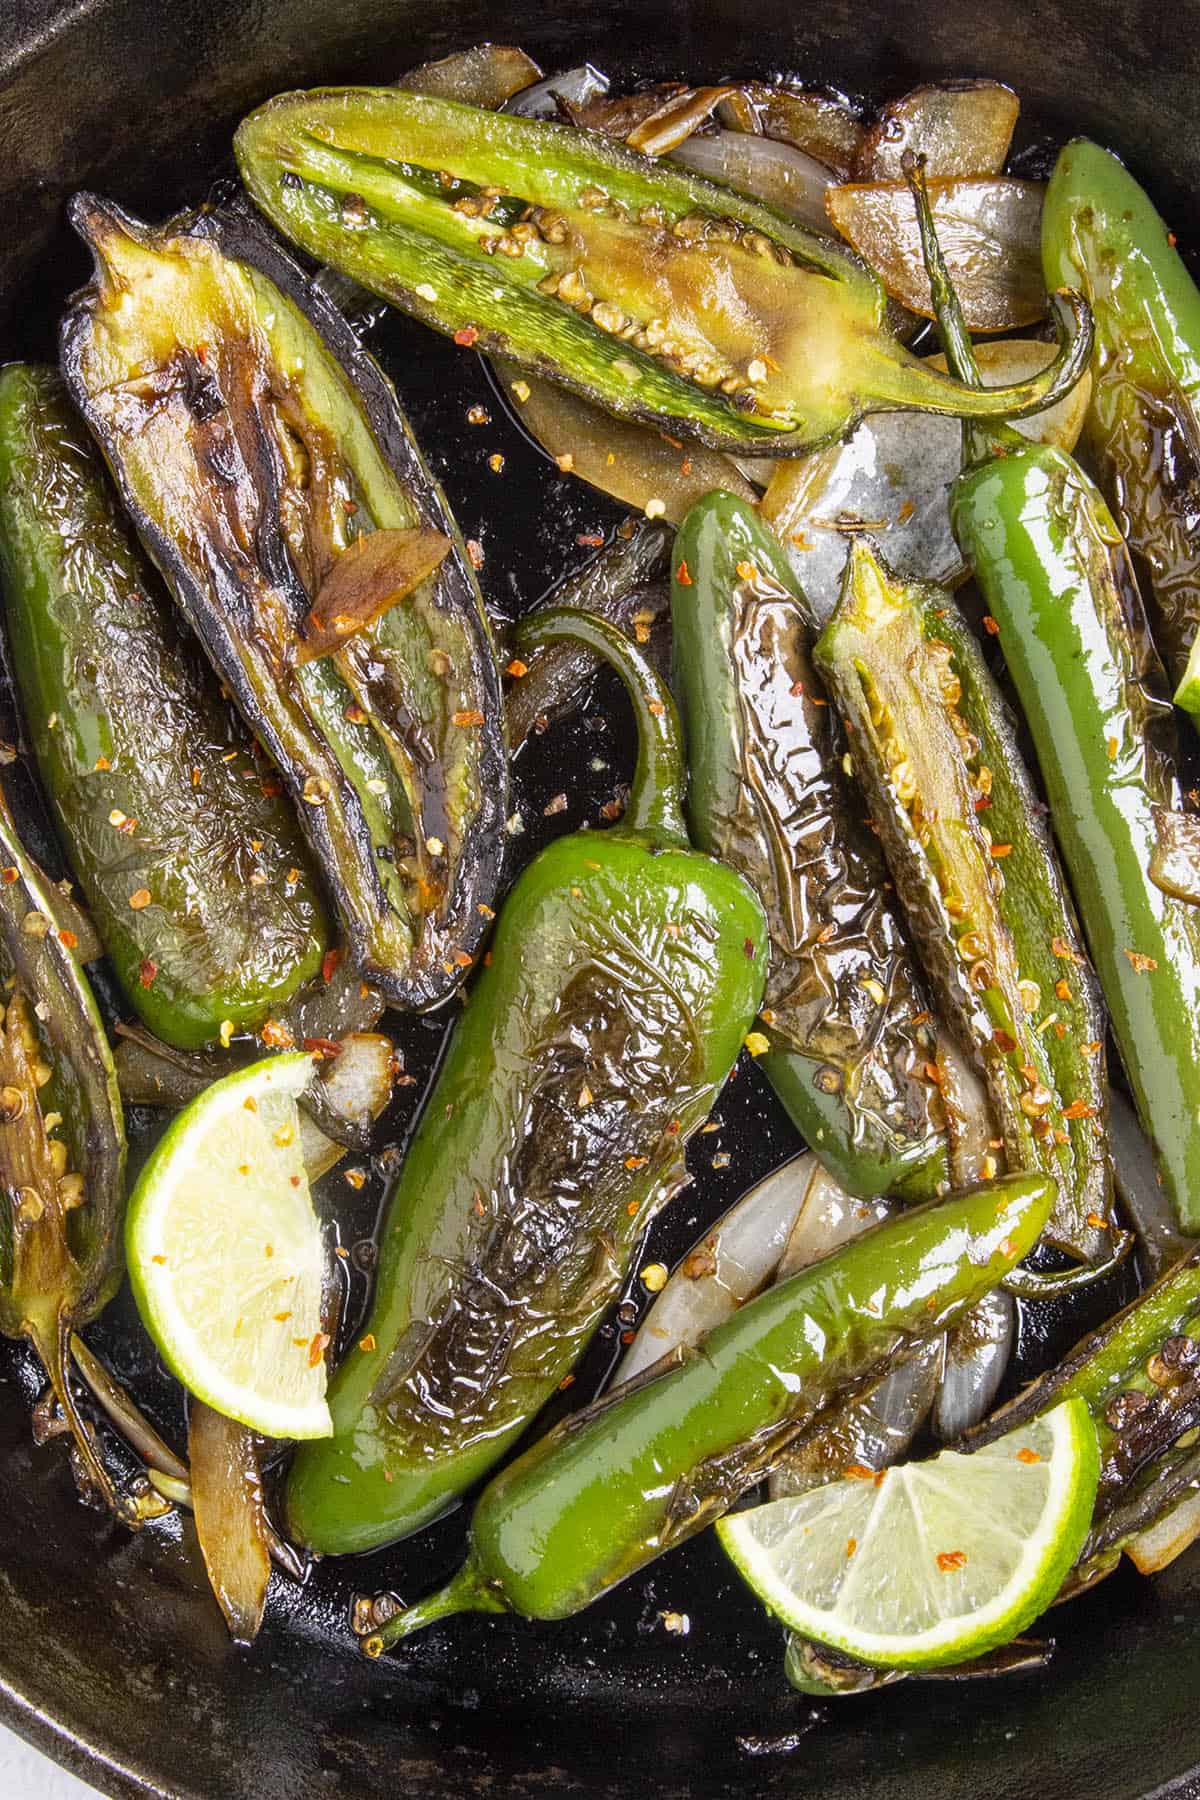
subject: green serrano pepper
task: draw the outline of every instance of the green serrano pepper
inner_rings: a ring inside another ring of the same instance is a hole
[[[810,661],[811,630],[804,598],[781,547],[744,503],[718,490],[691,508],[676,538],[672,592],[672,642],[689,748],[689,822],[696,845],[739,868],[763,901],[772,942],[762,1026],[771,1046],[759,1063],[806,1141],[847,1189],[866,1198],[922,1178],[929,1193],[945,1173],[945,1141],[939,1094],[926,1073],[935,1056],[935,1037],[925,995],[879,849],[841,766],[845,747],[836,715],[823,697]]]
[[[54,370],[14,364],[0,372],[0,566],[4,579],[6,636],[29,737],[70,863],[126,998],[150,1029],[176,1048],[194,1049],[216,1038],[225,1020],[238,1029],[258,1027],[318,971],[327,942],[323,910],[307,852],[290,808],[255,762],[244,729],[178,624],[168,599],[121,518],[101,463]]]
[[[154,230],[83,194],[73,202],[73,221],[95,254],[96,275],[63,322],[62,358],[67,384],[105,454],[139,534],[248,724],[276,761],[339,912],[353,965],[390,1002],[422,1009],[440,1002],[461,982],[483,935],[502,857],[506,775],[499,676],[481,598],[446,503],[424,468],[389,383],[340,317],[249,214],[203,212]]]
[[[1049,285],[1069,284],[1085,291],[1094,312],[1096,343],[1086,440],[1120,529],[1148,575],[1147,601],[1157,642],[1176,690],[1176,703],[1200,717],[1200,471],[1200,296],[1166,225],[1139,184],[1111,153],[1081,138],[1062,150],[1047,189],[1042,218],[1043,263]]]
[[[1062,348],[1050,370],[1029,382],[983,394],[968,390],[913,357],[886,330],[884,293],[874,276],[850,252],[750,199],[650,159],[598,134],[385,88],[335,88],[281,95],[243,120],[234,143],[246,187],[274,225],[316,258],[465,344],[508,357],[625,417],[682,430],[718,447],[769,446],[769,455],[796,454],[849,432],[864,412],[888,406],[996,418],[1037,410],[1073,383],[1091,351],[1087,311],[1076,295],[1054,301]]]
[[[136,1503],[117,1492],[97,1452],[91,1429],[78,1412],[71,1386],[71,1333],[97,1315],[115,1292],[121,1278],[125,1155],[123,1112],[103,1023],[86,978],[53,924],[53,907],[46,885],[18,839],[6,800],[0,793],[0,967],[4,980],[0,1038],[0,1332],[30,1341],[44,1367],[73,1439],[81,1485],[104,1499],[118,1517],[133,1525],[140,1519]]]
[[[1175,725],[1124,541],[1101,494],[1070,456],[1053,446],[1031,444],[1003,427],[967,433],[967,463],[951,494],[952,525],[992,616],[1034,742],[1057,836],[1125,1068],[1169,1199],[1183,1230],[1200,1227],[1200,910],[1155,882],[1150,864],[1166,816],[1182,810]],[[968,380],[974,368],[972,349],[928,216],[922,218],[925,253],[949,362]]]
[[[1042,1167],[1059,1187],[1048,1240],[1082,1260],[1109,1261],[1111,1186],[1102,1133],[1107,1104],[1100,1007],[1081,955],[1066,892],[1047,836],[1037,823],[1031,787],[1020,766],[1013,732],[978,652],[942,589],[895,579],[863,536],[853,539],[840,605],[815,645],[815,661],[846,723],[856,777],[863,786],[901,899],[946,1015],[983,1065],[1010,1168]]]
[[[531,1619],[568,1617],[656,1557],[709,1524],[764,1474],[786,1443],[838,1393],[910,1352],[914,1343],[942,1332],[980,1299],[1033,1246],[1048,1216],[1054,1184],[1041,1175],[1018,1175],[910,1211],[877,1227],[745,1305],[675,1367],[628,1384],[553,1430],[489,1483],[475,1509],[466,1564],[444,1589],[393,1616],[364,1646],[372,1656],[435,1619],[463,1610],[513,1611]]]
[[[606,620],[552,609],[531,617],[513,640],[520,652],[577,640],[615,664],[636,707],[641,747],[629,804],[620,826],[561,837],[526,867],[505,903],[485,968],[456,1029],[387,1209],[374,1303],[364,1337],[335,1377],[329,1396],[336,1435],[301,1447],[289,1478],[288,1513],[293,1531],[308,1545],[328,1554],[366,1549],[419,1529],[492,1466],[565,1377],[620,1287],[631,1255],[651,1219],[682,1182],[682,1148],[709,1113],[762,998],[767,938],[760,904],[738,874],[688,848],[682,820],[682,762],[671,696],[640,651]]]

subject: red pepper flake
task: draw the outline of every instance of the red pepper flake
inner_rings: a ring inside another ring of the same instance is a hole
[[[996,619],[992,615],[988,614],[983,616],[982,623],[985,630],[989,635],[996,636],[1000,635],[1000,627]]]
[[[572,1373],[568,1373],[560,1382],[558,1386],[559,1391],[565,1391],[571,1387],[575,1381],[575,1377]]]
[[[368,723],[368,716],[365,710],[356,702],[351,702],[343,709],[343,716],[348,722],[359,725]]]
[[[621,817],[625,810],[625,803],[622,799],[614,797],[613,799],[603,804],[599,810],[602,817],[609,822],[613,822]]]
[[[482,960],[482,966],[486,968],[491,966],[493,958],[493,954],[490,949],[484,953]]]
[[[634,1338],[635,1333],[631,1330],[626,1330],[621,1333],[621,1341],[623,1345],[628,1345],[632,1343]]]
[[[1102,1040],[1091,1040],[1080,1045],[1081,1053],[1086,1056],[1091,1057],[1099,1053],[1102,1047]]]
[[[741,560],[736,565],[736,572],[739,578],[744,581],[752,581],[758,579],[758,572],[755,564],[747,560]]]
[[[674,449],[682,449],[683,445],[682,440],[675,439],[665,432],[660,431],[658,434],[662,440]]]
[[[694,584],[685,558],[679,564],[675,573],[677,582],[682,586],[688,587]]]
[[[1086,1222],[1091,1228],[1106,1231],[1111,1229],[1109,1222],[1100,1215],[1093,1211],[1090,1211],[1086,1216]]]
[[[1017,1460],[1028,1465],[1037,1464],[1042,1460],[1040,1454],[1029,1447],[1022,1447],[1017,1453]]]
[[[1071,990],[1068,981],[1064,978],[1060,978],[1055,984],[1054,990],[1056,997],[1063,1001],[1069,1001],[1072,997]]]
[[[680,465],[680,472],[684,477],[688,476],[692,473],[693,465],[691,457],[685,457]]]
[[[12,885],[18,881],[19,877],[19,871],[16,866],[8,865],[0,873],[0,877],[5,885]]]
[[[59,929],[58,935],[59,940],[66,948],[73,949],[77,947],[78,943],[78,938],[76,934],[68,929]]]
[[[524,677],[528,671],[528,665],[519,658],[513,658],[506,667],[506,673],[516,679]]]
[[[856,1538],[852,1537],[847,1539],[846,1552],[847,1559],[852,1558],[858,1548]]]
[[[798,548],[802,550],[807,550],[811,548],[804,530],[797,529],[789,534],[789,541]]]
[[[1158,966],[1157,960],[1150,956],[1126,947],[1123,952],[1126,956],[1135,972],[1142,973],[1157,970]]]
[[[1177,239],[1176,234],[1172,231],[1168,230],[1167,235],[1167,240],[1169,247],[1175,248],[1177,244]]]
[[[159,1266],[165,1266],[167,1262],[167,1258],[163,1255],[159,1254],[154,1254],[151,1259],[153,1263]]]
[[[923,1066],[923,1075],[931,1084],[940,1086],[943,1078],[941,1072],[935,1064],[926,1062]]]
[[[333,1061],[341,1055],[343,1046],[336,1041],[323,1037],[307,1037],[302,1040],[302,1049],[319,1061]]]
[[[478,571],[484,566],[485,556],[482,546],[478,541],[472,538],[467,540],[465,546],[472,568]]]
[[[469,728],[482,726],[486,720],[483,712],[477,709],[462,709],[452,714],[452,723],[458,727]]]
[[[743,947],[744,953],[748,959],[752,960],[756,957],[757,947],[753,941],[748,937],[744,939]]]
[[[453,954],[452,960],[455,966],[459,968],[467,968],[472,966],[473,960],[471,955],[458,948]]]
[[[647,702],[648,709],[652,715],[657,717],[665,714],[665,706],[663,702],[656,699],[652,699]]]
[[[456,331],[453,335],[453,340],[459,347],[472,347],[478,339],[479,335],[478,329],[471,324]]]
[[[1011,843],[992,843],[989,847],[990,856],[997,859],[1007,857],[1012,851],[1013,847]]]
[[[1006,1237],[1001,1243],[999,1247],[1000,1253],[1006,1257],[1010,1257],[1014,1254],[1016,1247],[1011,1237]]]
[[[342,959],[343,953],[341,947],[335,947],[326,952],[322,961],[322,978],[327,983],[331,981],[334,974]]]
[[[1067,1120],[1092,1118],[1097,1116],[1097,1108],[1082,1100],[1076,1100],[1062,1110],[1061,1116]]]
[[[586,547],[602,547],[604,543],[604,536],[599,533],[585,533],[576,535],[576,541],[578,545]]]
[[[259,1034],[262,1042],[272,1048],[288,1048],[293,1046],[295,1041],[292,1031],[280,1021],[269,1018],[264,1022]]]
[[[373,1352],[377,1347],[377,1340],[374,1333],[366,1333],[359,1341],[358,1346],[361,1352],[368,1353]]]
[[[100,756],[95,759],[94,768],[97,771],[107,771],[111,769],[111,764],[108,758],[104,756]]]
[[[483,426],[490,423],[490,415],[482,405],[477,404],[470,407],[466,414],[466,421],[473,426]]]
[[[937,1553],[936,1560],[938,1568],[943,1573],[957,1572],[965,1566],[967,1561],[966,1553],[960,1549],[946,1552]]]
[[[316,1367],[320,1361],[331,1340],[328,1334],[318,1331],[313,1335],[308,1347],[308,1362],[310,1367]]]
[[[1108,760],[1115,761],[1117,757],[1119,749],[1119,742],[1116,737],[1109,735],[1106,740],[1106,747]]]
[[[824,944],[830,942],[838,935],[838,926],[832,923],[823,927],[817,934],[817,943]]]
[[[128,903],[130,908],[135,911],[142,910],[151,903],[152,896],[149,890],[144,887],[135,891],[129,898]]]
[[[844,1469],[843,1474],[845,1478],[874,1481],[876,1472],[861,1463],[852,1463]]]
[[[344,1171],[343,1176],[344,1181],[355,1191],[361,1191],[366,1181],[366,1172],[360,1168],[354,1167]]]
[[[1051,948],[1054,955],[1061,959],[1068,960],[1079,966],[1083,966],[1086,961],[1085,957],[1071,948],[1061,937],[1056,935],[1052,940]]]
[[[495,911],[485,903],[478,901],[476,909],[480,916],[489,921],[495,918]]]
[[[977,814],[991,807],[993,803],[990,795],[978,795],[974,802],[974,809]]]
[[[624,1159],[624,1166],[626,1170],[633,1171],[637,1170],[645,1166],[648,1161],[648,1157],[637,1155],[630,1155]]]
[[[152,986],[158,972],[158,966],[150,959],[143,959],[139,966],[139,980],[142,987],[147,988]]]
[[[906,499],[899,509],[897,517],[897,522],[902,525],[906,523],[912,518],[915,508],[913,501],[910,499]]]

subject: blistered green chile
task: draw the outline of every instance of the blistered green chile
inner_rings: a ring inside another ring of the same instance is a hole
[[[216,1038],[225,1020],[252,1029],[281,1008],[319,968],[329,936],[312,866],[294,815],[254,755],[246,733],[195,646],[187,640],[156,573],[147,564],[120,514],[103,466],[53,369],[13,363],[0,373],[0,553],[7,643],[29,737],[71,868],[127,1001],[150,1029],[172,1046],[190,1050]]]
[[[718,490],[693,506],[677,535],[672,564],[672,644],[688,746],[688,819],[695,844],[737,867],[763,900],[772,940],[762,1026],[771,1048],[758,1062],[805,1140],[849,1191],[867,1197],[922,1185],[930,1194],[947,1169],[939,1100],[926,1072],[936,1052],[929,1005],[878,845],[867,826],[864,808],[842,766],[846,748],[836,713],[825,699],[810,658],[810,615],[786,556],[749,506]]]
[[[291,1530],[305,1544],[326,1553],[364,1550],[412,1532],[445,1510],[498,1460],[569,1372],[623,1282],[630,1257],[649,1223],[682,1180],[682,1151],[722,1088],[762,997],[767,935],[760,905],[737,872],[689,849],[682,822],[682,756],[671,697],[640,651],[607,622],[585,614],[551,610],[533,616],[514,644],[524,655],[555,643],[581,642],[616,664],[635,703],[641,748],[628,808],[619,826],[560,837],[527,866],[506,900],[485,967],[459,1021],[385,1213],[373,1310],[329,1391],[335,1436],[299,1449],[286,1500]]]
[[[1049,1214],[1054,1184],[1043,1177],[1019,1175],[914,1209],[864,1234],[824,1260],[748,1302],[673,1368],[627,1385],[554,1429],[490,1482],[475,1508],[466,1564],[445,1588],[399,1613],[365,1643],[371,1655],[448,1613],[465,1610],[510,1611],[545,1621],[568,1617],[653,1559],[713,1521],[765,1473],[786,1443],[838,1393],[910,1351],[914,1340],[937,1336],[981,1298],[1033,1246]]]

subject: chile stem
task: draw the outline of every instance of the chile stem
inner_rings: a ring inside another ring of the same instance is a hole
[[[619,674],[633,707],[638,733],[637,761],[624,821],[625,828],[684,846],[688,841],[683,815],[684,769],[681,731],[677,711],[669,690],[641,649],[610,622],[576,609],[563,607],[542,609],[518,625],[512,636],[516,649],[532,653],[554,643],[576,642],[592,650]]]
[[[446,1585],[432,1594],[395,1614],[378,1630],[363,1640],[361,1649],[369,1658],[376,1659],[402,1639],[442,1618],[466,1611],[502,1613],[510,1610],[501,1595],[483,1580],[469,1559]]]

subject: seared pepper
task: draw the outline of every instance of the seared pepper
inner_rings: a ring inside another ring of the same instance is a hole
[[[480,596],[444,500],[422,464],[390,386],[336,311],[247,215],[204,212],[152,231],[88,195],[73,202],[73,221],[96,255],[96,281],[77,298],[63,326],[62,353],[67,381],[111,467],[139,533],[243,716],[276,762],[339,910],[353,963],[389,1001],[419,1008],[436,1004],[460,983],[481,939],[501,860],[506,776],[498,671]]]
[[[1049,369],[1028,383],[984,393],[970,391],[911,355],[886,330],[884,294],[876,278],[851,253],[750,199],[649,158],[598,134],[387,88],[347,88],[281,95],[242,121],[234,144],[246,186],[273,224],[321,261],[462,343],[508,357],[625,417],[688,433],[720,448],[759,446],[769,455],[796,454],[849,432],[866,411],[904,407],[999,418],[1038,410],[1071,385],[1091,354],[1087,310],[1077,296],[1054,297],[1062,350]]]
[[[550,1621],[570,1616],[659,1555],[709,1525],[765,1474],[778,1454],[835,1395],[910,1353],[914,1342],[939,1335],[984,1295],[1033,1246],[1049,1212],[1053,1184],[1043,1177],[1021,1174],[903,1213],[744,1305],[673,1368],[636,1379],[551,1431],[488,1484],[475,1509],[466,1564],[441,1591],[401,1611],[366,1638],[365,1651],[374,1656],[417,1629],[457,1611],[514,1612]]]
[[[5,798],[0,793],[0,971],[3,977],[3,1009],[0,1015],[0,1332],[29,1341],[46,1369],[52,1394],[72,1435],[75,1469],[82,1489],[103,1498],[126,1523],[138,1523],[137,1502],[118,1493],[96,1449],[91,1428],[79,1413],[71,1388],[71,1334],[99,1313],[121,1282],[125,1151],[123,1114],[107,1039],[88,981],[53,923],[53,906],[42,878],[20,844]]]
[[[688,741],[689,821],[695,844],[738,868],[763,900],[772,939],[762,1025],[771,1047],[759,1062],[802,1135],[846,1188],[864,1197],[891,1192],[900,1182],[925,1181],[928,1193],[945,1174],[945,1135],[940,1098],[926,1071],[936,1054],[934,1025],[881,854],[842,766],[846,742],[812,668],[810,617],[790,566],[777,542],[742,501],[717,491],[691,508],[676,538],[672,592],[673,651]]]
[[[0,569],[3,573],[7,640],[28,733],[67,855],[126,998],[150,1029],[176,1048],[193,1049],[217,1037],[226,1019],[237,1029],[257,1027],[319,969],[327,944],[323,911],[308,855],[291,809],[256,763],[245,732],[197,650],[186,638],[155,572],[146,564],[119,512],[105,472],[53,369],[14,364],[0,372]]]
[[[1014,736],[976,648],[954,617],[953,600],[939,588],[900,581],[885,569],[865,537],[853,539],[839,608],[816,643],[815,660],[846,723],[855,775],[863,785],[894,881],[945,1013],[982,1065],[1011,1168],[1042,1167],[1058,1184],[1048,1240],[1083,1261],[1110,1262],[1111,1177],[1104,1152],[1103,1124],[1107,1108],[1099,1003],[1082,957],[1066,892],[1049,840],[1037,821],[1030,783],[1022,776]],[[992,832],[999,812],[1004,837]]]
[[[1175,702],[1200,719],[1200,419],[1200,294],[1175,246],[1175,239],[1141,187],[1113,154],[1081,138],[1062,150],[1046,193],[1042,219],[1043,261],[1048,282],[1081,288],[1092,306],[1096,338],[1093,388],[1085,430],[1087,443],[1117,524],[1148,575],[1146,596],[1156,641],[1175,689]]]
[[[556,840],[523,872],[506,902],[485,968],[456,1029],[387,1209],[373,1309],[366,1330],[331,1384],[335,1437],[301,1447],[289,1480],[288,1515],[295,1535],[327,1554],[367,1549],[416,1530],[445,1509],[499,1458],[568,1373],[624,1279],[629,1260],[650,1221],[683,1181],[682,1152],[724,1083],[762,996],[767,938],[760,906],[739,874],[689,849],[682,821],[682,769],[676,716],[668,691],[638,649],[605,620],[564,610],[538,613],[514,639],[522,655],[562,641],[582,641],[617,667],[635,704],[640,736],[638,764],[624,820],[606,832],[581,831]]]
[[[1097,487],[1070,456],[1054,446],[1031,444],[1004,427],[966,430],[966,466],[951,491],[952,527],[983,594],[1036,748],[1054,825],[1125,1068],[1168,1197],[1183,1230],[1200,1230],[1200,913],[1172,890],[1155,882],[1153,863],[1164,815],[1182,811],[1175,723],[1125,543]],[[966,380],[976,374],[972,349],[927,211],[921,208],[924,247],[948,361]],[[1080,1044],[1080,1055],[1097,1055],[1100,1044]],[[1064,977],[1071,981],[1073,957],[1062,957]]]

